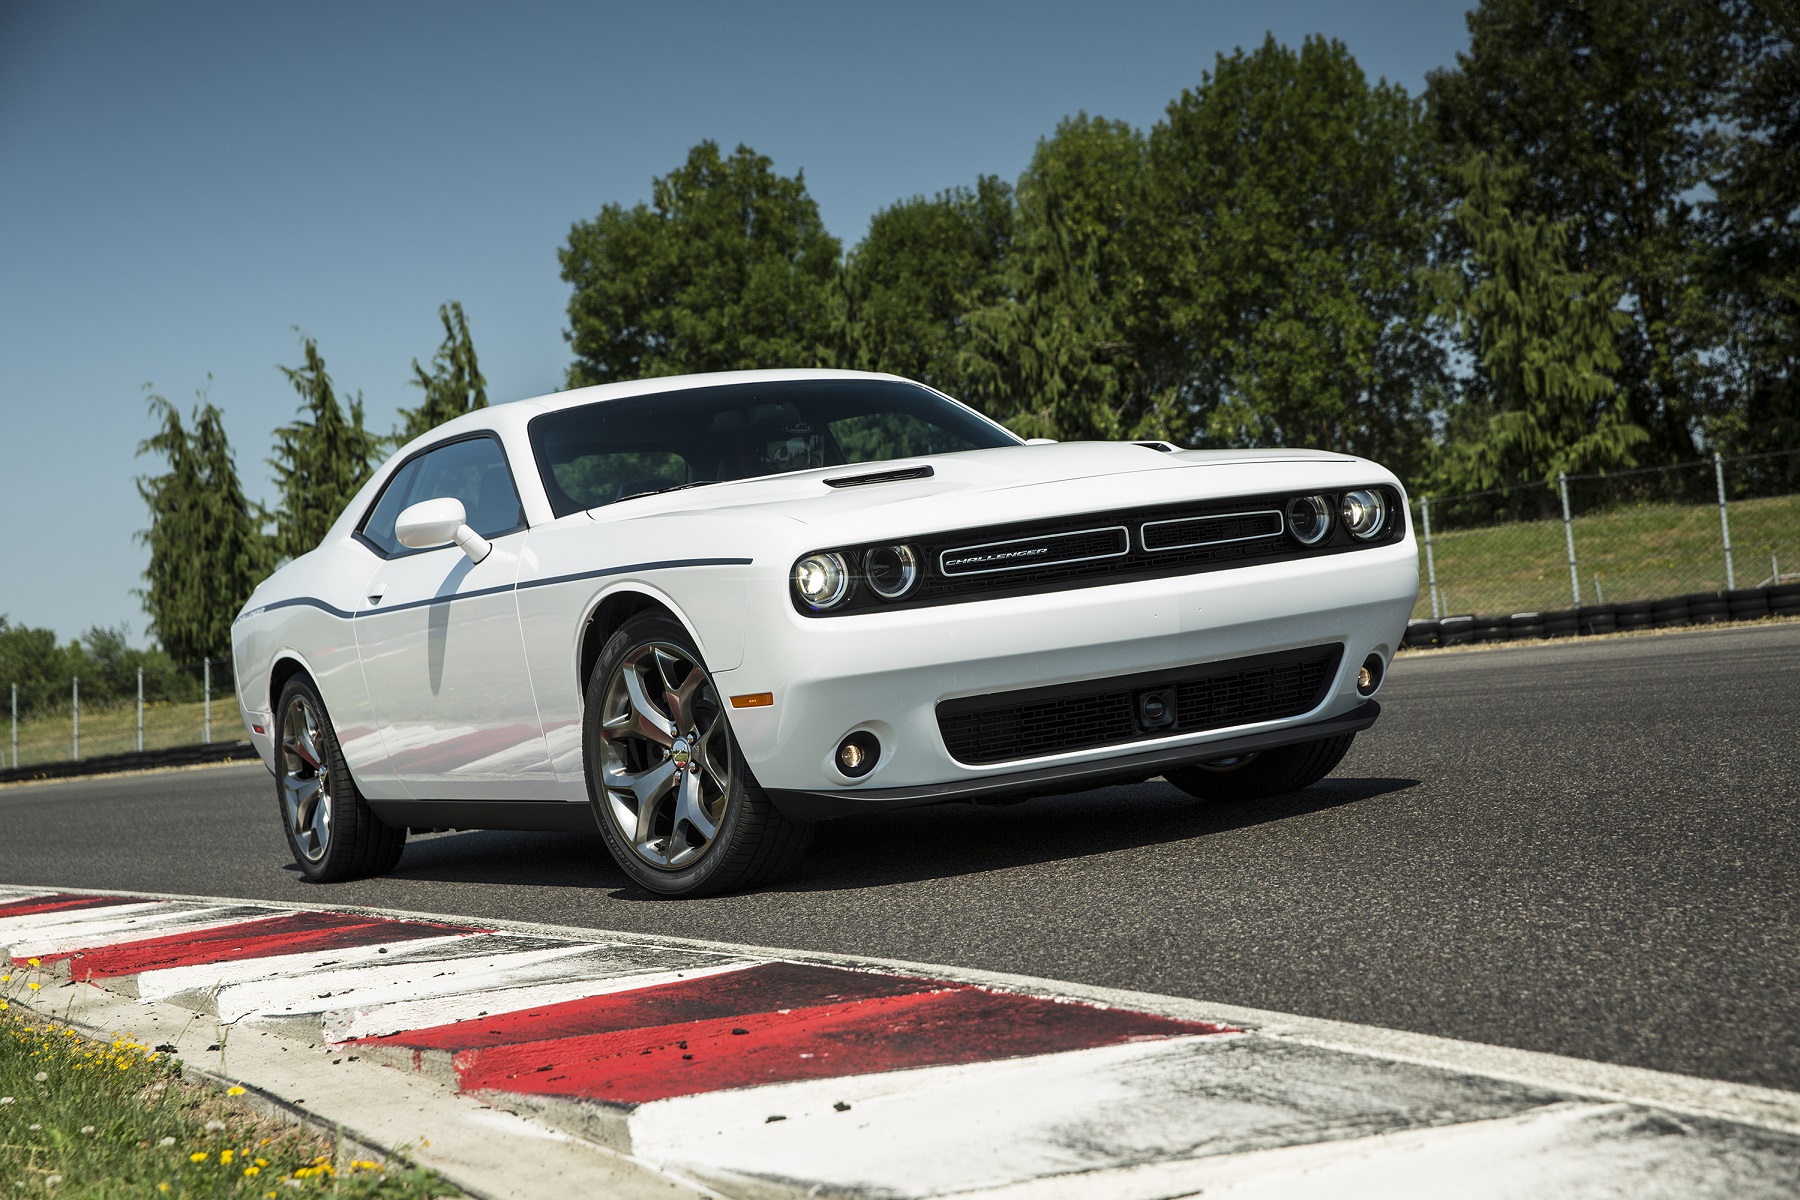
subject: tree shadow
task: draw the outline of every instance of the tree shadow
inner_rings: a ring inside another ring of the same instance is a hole
[[[1191,840],[1326,811],[1419,786],[1417,779],[1331,778],[1301,791],[1254,802],[1201,802],[1160,781],[1044,798],[1003,806],[956,803],[821,822],[812,849],[796,877],[762,890],[775,894],[849,891],[1009,869]],[[599,835],[470,831],[413,839],[393,877],[456,884],[481,883],[607,890],[612,900],[655,900],[614,865]]]

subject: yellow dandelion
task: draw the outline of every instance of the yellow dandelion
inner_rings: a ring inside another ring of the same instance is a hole
[[[253,1165],[248,1167],[244,1168],[243,1172],[244,1176],[253,1178],[260,1174],[260,1168]]]
[[[32,957],[27,960],[29,966],[34,967],[34,968],[40,966],[40,959],[36,957]]]
[[[208,1157],[208,1152],[202,1151],[196,1151],[189,1155],[190,1162],[197,1163],[201,1163],[206,1161]]]
[[[227,1096],[240,1096],[246,1094],[246,1089],[241,1086],[233,1085],[226,1090]]]
[[[41,989],[41,985],[35,981],[28,984],[29,990],[36,991]]]
[[[158,1192],[168,1192],[171,1185],[165,1181],[158,1184]]]
[[[269,1160],[259,1157],[255,1159],[255,1165],[259,1167],[266,1167],[270,1165]]]
[[[234,1155],[234,1151],[230,1149],[221,1150],[219,1160],[221,1164],[229,1165],[233,1161]]]

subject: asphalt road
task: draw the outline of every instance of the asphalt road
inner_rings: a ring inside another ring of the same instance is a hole
[[[1384,715],[1327,782],[1264,805],[1200,805],[1160,782],[997,808],[955,805],[826,824],[801,877],[772,891],[691,902],[655,901],[628,885],[594,836],[463,832],[414,840],[392,877],[324,888],[302,882],[287,859],[268,776],[259,765],[0,788],[0,882],[193,893],[376,906],[518,919],[935,962],[1201,998],[1800,1090],[1800,624],[1401,658],[1383,691]]]

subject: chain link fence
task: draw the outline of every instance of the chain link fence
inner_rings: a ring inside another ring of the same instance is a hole
[[[1559,632],[1583,632],[1583,620],[1630,627],[1800,613],[1800,501],[1800,450],[1593,475],[1563,475],[1552,485],[1534,484],[1415,501],[1414,514],[1422,543],[1420,596],[1415,621],[1470,621],[1490,627],[1500,620],[1543,637],[1534,627],[1556,623]]]
[[[0,768],[16,768],[100,758],[129,753],[239,741],[243,736],[233,692],[231,659],[217,658],[161,669],[135,670],[135,678],[69,678],[58,699],[45,698],[41,688],[21,689],[20,685],[0,683],[0,700],[10,702],[8,738],[0,744]]]

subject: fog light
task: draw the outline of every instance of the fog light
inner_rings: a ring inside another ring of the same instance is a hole
[[[842,603],[849,595],[851,580],[845,561],[841,555],[834,553],[820,553],[805,557],[795,565],[792,576],[793,587],[803,602],[815,610],[827,609]]]
[[[1356,687],[1359,694],[1365,697],[1371,696],[1380,688],[1383,678],[1384,668],[1382,660],[1379,655],[1371,654],[1361,666],[1358,673]]]
[[[1332,523],[1331,508],[1326,498],[1320,494],[1294,498],[1286,507],[1286,516],[1290,534],[1302,545],[1310,546],[1321,542],[1330,532]]]
[[[865,776],[874,769],[880,754],[880,743],[875,736],[867,731],[858,731],[845,737],[840,743],[835,754],[835,765],[840,772],[851,779]]]
[[[1358,540],[1372,540],[1386,531],[1388,520],[1388,507],[1385,499],[1380,492],[1372,490],[1359,490],[1344,494],[1341,504],[1341,515],[1347,530]]]

